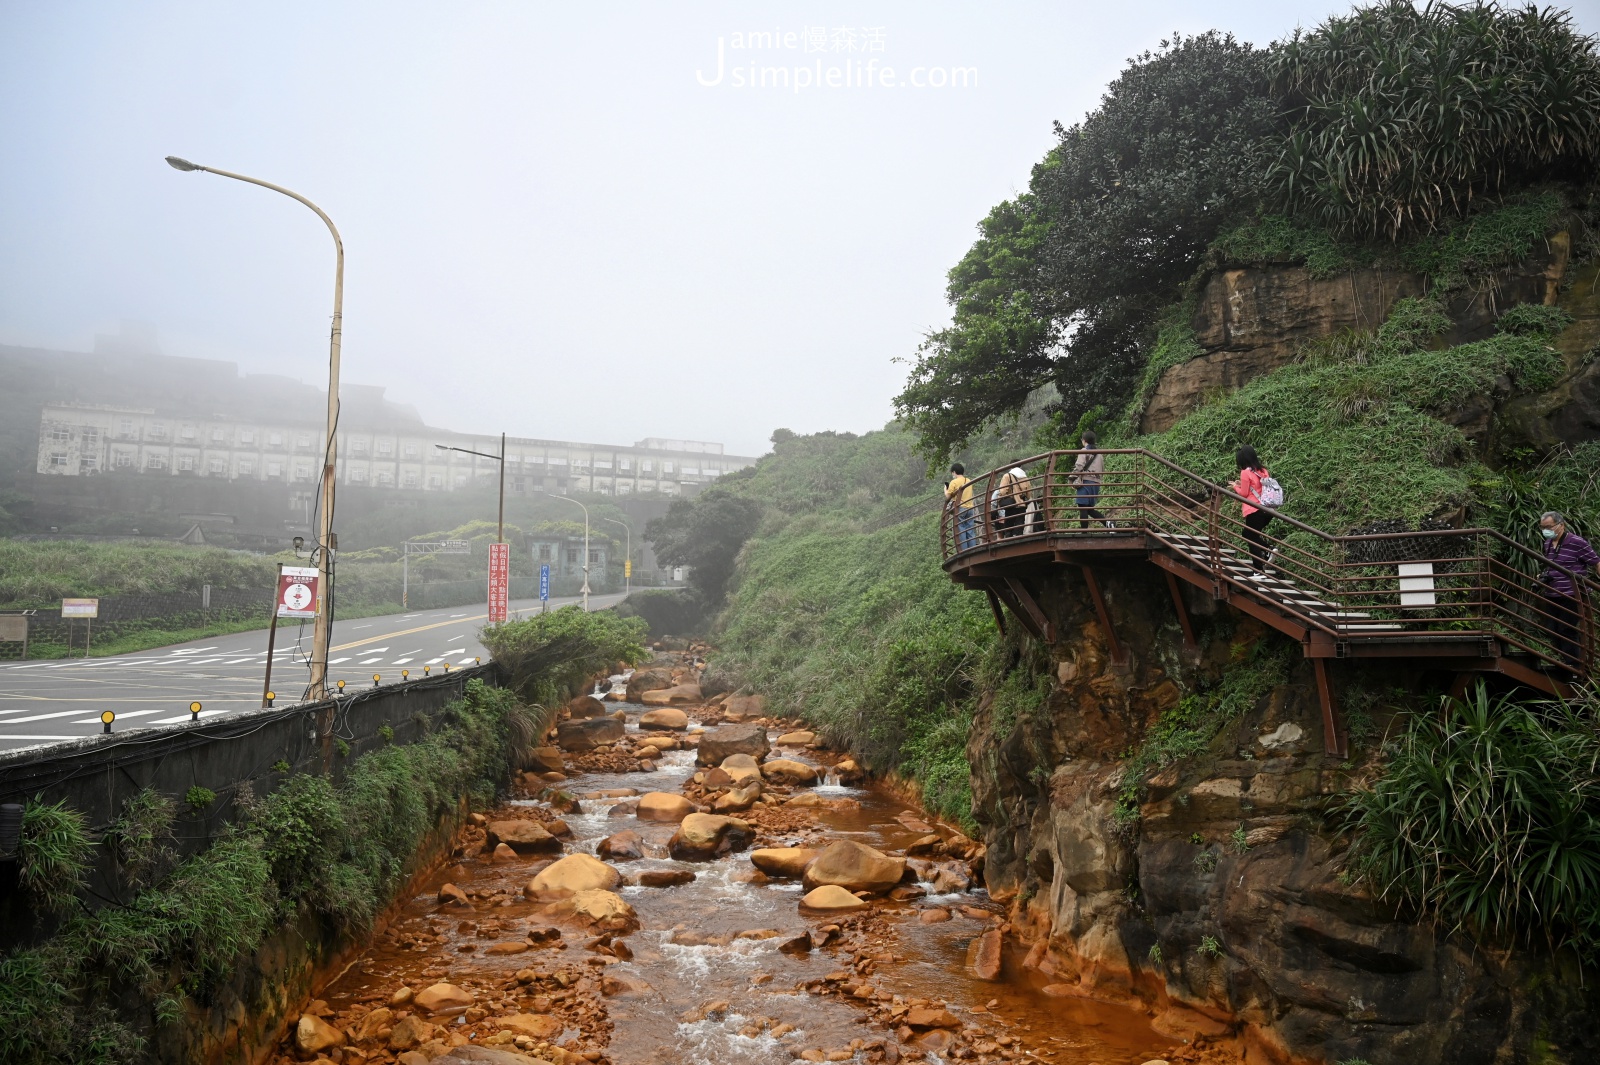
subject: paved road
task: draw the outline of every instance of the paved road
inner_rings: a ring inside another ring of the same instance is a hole
[[[115,728],[177,723],[189,720],[188,706],[193,700],[203,703],[202,718],[260,707],[268,631],[261,629],[119,656],[0,664],[0,750],[80,738],[101,731],[100,714],[108,708],[117,714]],[[425,666],[438,671],[444,664],[469,665],[485,653],[476,636],[486,617],[481,606],[448,608],[336,622],[329,662],[329,684],[344,679],[351,687],[369,687],[376,672],[385,684],[400,681],[402,669],[420,677]],[[295,623],[279,625],[272,680],[277,707],[298,703],[307,683],[312,629]],[[511,602],[512,614],[538,612],[538,599]],[[593,609],[614,605],[623,595],[591,596]],[[552,599],[552,608],[580,601],[576,599]]]

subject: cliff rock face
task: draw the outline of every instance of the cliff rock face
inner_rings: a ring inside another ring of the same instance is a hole
[[[1085,995],[1137,1001],[1159,1011],[1158,1026],[1176,1035],[1234,1039],[1248,1048],[1253,1062],[1448,1061],[1458,1065],[1521,1060],[1536,1034],[1576,1050],[1585,1038],[1600,1038],[1582,1003],[1560,1000],[1580,983],[1571,972],[1553,981],[1554,959],[1488,951],[1464,937],[1404,919],[1341,876],[1345,838],[1337,828],[1337,797],[1372,766],[1370,753],[1344,765],[1324,756],[1321,716],[1309,667],[1281,637],[1189,590],[1184,593],[1198,628],[1199,648],[1184,649],[1168,590],[1152,566],[1125,564],[1097,570],[1127,662],[1114,664],[1078,571],[1061,569],[1035,586],[1060,635],[1048,650],[1051,691],[1041,711],[1000,722],[993,701],[982,704],[969,745],[977,817],[985,828],[987,884],[996,897],[1012,899],[1014,928],[1033,945],[1027,963],[1052,983],[1075,985]],[[1286,679],[1229,722],[1207,748],[1154,773],[1135,819],[1116,816],[1126,754],[1184,693],[1238,663],[1262,640],[1295,662]]]
[[[1372,330],[1384,322],[1398,299],[1425,295],[1427,283],[1421,275],[1373,268],[1356,270],[1332,278],[1317,279],[1302,265],[1220,270],[1206,280],[1191,324],[1204,354],[1164,371],[1139,421],[1141,432],[1164,432],[1215,393],[1235,390],[1252,379],[1292,361],[1303,343],[1349,330]],[[1456,345],[1488,335],[1499,312],[1521,303],[1557,304],[1583,299],[1584,286],[1575,283],[1562,292],[1571,242],[1565,231],[1549,238],[1546,248],[1518,266],[1498,273],[1486,286],[1454,295],[1447,308],[1457,327],[1444,341]],[[1600,395],[1600,381],[1584,386]],[[1585,410],[1598,410],[1584,393]]]

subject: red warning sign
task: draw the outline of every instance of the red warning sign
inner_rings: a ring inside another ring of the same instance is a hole
[[[277,616],[281,618],[312,618],[316,616],[320,602],[318,581],[319,577],[318,570],[312,567],[285,567],[281,569],[277,594]]]
[[[503,543],[490,544],[488,587],[488,620],[490,624],[499,624],[507,621],[508,603],[510,545]]]

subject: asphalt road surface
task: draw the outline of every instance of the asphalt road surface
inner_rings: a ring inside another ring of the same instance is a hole
[[[266,660],[266,628],[124,655],[83,659],[0,663],[0,750],[81,738],[101,731],[100,713],[108,709],[116,713],[115,729],[189,721],[189,703],[200,701],[204,718],[260,707]],[[424,668],[469,665],[486,653],[476,636],[486,619],[483,606],[465,606],[335,622],[329,658],[329,685],[343,678],[353,688],[371,687],[374,673],[386,684],[400,681],[402,669],[421,677]],[[281,622],[274,654],[272,681],[276,707],[299,703],[308,681],[312,626]],[[538,612],[538,599],[511,602],[512,615]],[[590,596],[592,610],[616,604],[624,595]],[[569,598],[550,600],[553,608],[581,601]]]

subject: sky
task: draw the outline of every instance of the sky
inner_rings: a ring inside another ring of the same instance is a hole
[[[923,335],[948,321],[943,276],[970,245],[988,208],[1026,186],[1031,167],[1052,144],[1052,123],[1078,121],[1130,58],[1173,33],[1219,28],[1263,44],[1349,7],[1324,0],[1129,0],[1117,3],[591,3],[32,3],[4,0],[0,15],[0,343],[84,351],[127,320],[154,325],[164,354],[235,361],[242,369],[325,384],[334,259],[328,232],[304,206],[262,188],[166,166],[167,154],[283,184],[317,202],[339,226],[346,248],[343,380],[381,386],[440,428],[622,444],[650,436],[720,441],[734,454],[762,454],[773,429],[867,431],[884,425]]]

